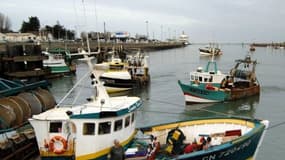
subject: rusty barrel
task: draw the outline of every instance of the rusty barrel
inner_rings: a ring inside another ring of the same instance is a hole
[[[44,89],[39,88],[39,89],[33,91],[33,92],[40,101],[41,102],[43,111],[45,111],[54,107],[56,103],[54,98],[49,91],[48,91]]]
[[[1,100],[0,98],[0,103],[3,107],[4,106],[8,108],[11,108],[16,115],[16,118],[15,121],[10,125],[14,126],[22,124],[24,122],[23,117],[23,111],[20,105],[16,103],[14,103],[16,102],[8,98],[2,98]]]
[[[23,112],[23,120],[24,122],[28,120],[29,117],[30,119],[31,115],[31,108],[28,102],[26,101],[22,98],[18,96],[12,96],[8,98],[18,104],[21,108]]]
[[[35,94],[28,92],[23,92],[17,95],[17,96],[23,99],[30,105],[31,109],[31,113],[32,115],[41,113],[42,112],[42,108],[43,108],[41,103],[39,99],[37,98]]]
[[[9,107],[5,105],[0,104],[0,120],[1,122],[0,129],[3,129],[10,128],[16,119],[16,115],[12,108]]]

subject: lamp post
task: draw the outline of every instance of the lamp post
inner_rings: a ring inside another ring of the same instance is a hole
[[[148,21],[144,22],[146,23],[146,30],[147,40],[149,38],[149,34],[148,25]]]
[[[163,25],[161,25],[161,41],[163,41]]]

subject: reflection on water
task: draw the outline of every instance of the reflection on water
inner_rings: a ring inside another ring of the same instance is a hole
[[[206,63],[213,58],[211,57],[213,56],[205,55],[200,55],[199,59],[201,60],[199,61],[204,61]],[[214,60],[219,61],[220,60],[222,55],[216,55],[215,57],[214,55]]]
[[[255,110],[259,103],[259,95],[255,95],[257,96],[247,97],[249,98],[239,100],[221,103],[209,104],[203,104],[187,105],[185,108],[185,112],[190,116],[197,117],[216,116],[238,116],[254,118]]]
[[[185,105],[184,97],[177,83],[178,80],[189,81],[189,72],[194,70],[199,66],[205,66],[210,57],[204,57],[200,56],[198,51],[199,45],[192,45],[183,48],[153,52],[149,53],[151,82],[149,87],[142,89],[132,90],[127,93],[128,95],[141,97],[143,101],[143,105],[137,114],[137,126],[141,127],[153,124],[158,124],[188,119],[198,117],[229,115],[251,117],[270,120],[271,125],[279,124],[284,121],[284,117],[285,109],[284,105],[285,85],[285,74],[283,74],[285,65],[284,61],[285,55],[285,50],[274,50],[270,48],[256,48],[256,51],[252,53],[252,58],[257,60],[258,64],[256,70],[257,77],[261,85],[261,95],[231,102],[210,104],[190,105]],[[283,150],[285,142],[283,137],[284,129],[284,124],[279,127],[269,130],[267,134],[256,159],[261,160],[278,160],[283,159]],[[234,60],[243,58],[248,52],[248,46],[236,45],[223,45],[223,55],[216,57],[218,68],[224,73],[228,73],[229,69],[235,64]],[[52,80],[52,86],[51,90],[58,102],[69,90],[88,70],[86,64],[78,62],[76,75],[74,76]],[[80,86],[72,92],[65,103],[71,104],[76,99],[77,104],[85,103],[87,98],[92,94],[92,88],[88,77]]]

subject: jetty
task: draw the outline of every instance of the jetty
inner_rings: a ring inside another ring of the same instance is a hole
[[[140,49],[143,51],[149,51],[160,50],[176,48],[185,47],[185,46],[186,45],[181,42],[142,42],[138,43],[134,42],[116,42],[118,43],[112,42],[102,42],[98,43],[97,41],[90,41],[90,47],[91,51],[97,51],[98,47],[104,50],[112,50],[113,47],[117,50],[122,49],[131,50],[135,50]],[[86,45],[82,45],[82,41],[56,41],[50,42],[46,41],[44,42],[40,42],[42,51],[47,49],[45,48],[64,48],[68,49],[71,53],[78,52],[78,48],[82,48],[82,47],[86,50],[87,50],[87,46]],[[36,42],[32,43],[16,42],[10,42],[8,43],[0,43],[0,52],[4,52],[6,49],[6,45],[8,44],[15,45],[19,45],[36,44]]]

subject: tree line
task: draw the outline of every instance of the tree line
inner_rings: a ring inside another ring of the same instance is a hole
[[[58,22],[54,25],[53,26],[47,25],[41,28],[40,22],[39,18],[35,16],[30,16],[32,17],[29,17],[28,21],[23,21],[21,27],[19,31],[23,33],[32,33],[37,35],[41,35],[40,34],[45,36],[50,35],[52,35],[53,38],[58,39],[68,39],[70,40],[75,38],[75,32],[76,31],[67,29],[57,21]],[[0,12],[0,33],[4,33],[13,32],[11,28],[12,25],[10,20],[9,17]]]
[[[41,34],[41,33],[45,35],[52,35],[53,38],[58,39],[74,39],[75,37],[75,32],[76,31],[67,29],[57,21],[58,22],[54,25],[53,26],[47,25],[42,28],[40,28],[40,22],[38,18],[36,17],[29,17],[29,21],[25,22],[26,21],[23,21],[22,26],[20,30],[23,33],[28,33]]]

